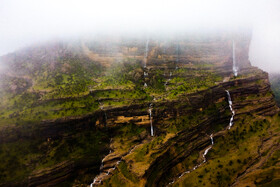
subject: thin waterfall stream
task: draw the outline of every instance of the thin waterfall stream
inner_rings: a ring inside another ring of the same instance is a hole
[[[99,184],[103,181],[99,180],[98,181],[98,176],[96,176],[93,181],[90,185],[90,187],[91,187],[96,184]],[[102,159],[100,169],[100,173],[101,175],[101,170],[102,170],[104,165],[103,164],[104,160],[106,156]],[[109,152],[110,155],[111,151],[111,149]]]
[[[233,71],[235,78],[238,74],[238,68],[236,63],[235,48],[235,42],[236,41],[232,40],[232,53],[233,67]]]
[[[105,176],[107,176],[112,173],[123,160],[124,157],[132,153],[139,145],[140,144],[133,146],[130,150],[130,151],[125,154],[118,160],[114,166],[115,167],[110,168],[105,174]],[[110,150],[108,155],[106,155],[102,160],[100,168],[100,174],[95,177],[93,181],[90,185],[90,187],[93,187],[93,185],[101,184],[102,182],[102,178],[98,176],[102,173],[102,170],[104,166],[104,162],[106,157],[113,152],[111,151],[113,150]]]
[[[178,68],[179,58],[179,43],[177,43],[176,52],[176,63],[175,70],[179,69]]]
[[[152,108],[153,110],[152,106],[152,102],[149,107],[149,111],[150,121],[151,132],[151,136],[154,136],[154,133],[152,121]]]
[[[228,129],[230,129],[232,127],[235,114],[235,111],[233,110],[231,96],[229,91],[227,89],[226,91],[228,98],[229,107],[232,113],[232,116],[231,116]]]
[[[203,154],[203,160],[204,158],[203,162],[193,167],[193,169],[191,170],[186,171],[181,174],[178,178],[180,178],[184,176],[186,174],[191,172],[195,170],[199,167],[204,163],[207,161],[206,158],[206,156],[211,148],[213,147],[214,143],[213,134],[211,134],[210,137],[211,142],[211,146],[206,149]],[[230,92],[228,90],[224,90],[226,91],[229,105],[229,107],[232,113],[232,115],[230,119],[229,125],[227,129],[230,130],[231,126],[232,127],[235,114],[235,110],[234,112],[232,105],[233,104],[231,98]],[[175,179],[167,185],[168,186],[174,183],[175,183]]]
[[[149,39],[147,39],[146,42],[145,50],[144,61],[144,68],[146,68],[147,64],[148,55],[149,49]]]
[[[107,126],[107,114],[105,110],[104,111],[104,106],[103,105],[99,100],[100,109],[104,112],[104,116],[105,122],[104,120],[105,126]]]
[[[202,156],[203,156],[203,162],[198,164],[199,165],[196,165],[190,170],[184,172],[180,174],[178,178],[180,179],[182,177],[186,174],[187,174],[195,170],[199,167],[208,160],[206,160],[206,155],[207,155],[209,151],[212,147],[214,144],[213,138],[213,134],[211,134],[210,137],[211,142],[211,146],[207,148],[204,152]],[[176,180],[175,179],[171,181],[167,186],[171,185],[171,184],[175,183]]]
[[[144,57],[144,81],[145,81],[145,77],[149,76],[148,75],[148,72],[146,72],[147,63],[148,59],[149,45],[149,39],[147,39],[146,42],[145,50]],[[147,87],[147,83],[145,82],[144,83],[144,87]]]

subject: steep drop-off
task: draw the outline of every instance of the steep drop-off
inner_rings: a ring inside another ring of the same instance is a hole
[[[223,34],[214,36],[182,35],[175,38],[163,38],[151,37],[147,40],[142,38],[109,37],[66,43],[48,44],[23,50],[1,57],[1,64],[5,67],[5,71],[1,73],[0,142],[0,185],[5,186],[71,185],[78,186],[96,185],[115,186],[164,186],[168,185],[191,186],[221,186],[278,184],[278,174],[280,119],[274,97],[271,91],[267,73],[249,64],[248,55],[250,35],[244,34],[228,35]],[[238,75],[234,76],[233,67],[235,61]],[[233,111],[229,106],[229,97],[230,93]],[[234,121],[229,129],[231,116]]]

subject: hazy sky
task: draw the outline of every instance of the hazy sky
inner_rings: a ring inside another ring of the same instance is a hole
[[[0,55],[13,51],[24,46],[57,38],[69,38],[89,33],[108,32],[160,32],[165,31],[171,32],[179,30],[202,29],[207,30],[220,29],[237,30],[245,26],[253,27],[253,39],[250,54],[250,58],[253,63],[266,70],[280,71],[279,58],[280,60],[280,0],[136,0],[33,0],[0,0]]]

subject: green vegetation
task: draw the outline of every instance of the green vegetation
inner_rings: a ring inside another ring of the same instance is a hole
[[[235,123],[232,129],[228,131],[227,136],[214,139],[215,143],[212,149],[210,150],[208,156],[207,154],[208,162],[202,167],[198,168],[195,172],[191,172],[191,173],[184,176],[183,179],[178,181],[179,186],[197,185],[201,184],[205,186],[225,186],[229,185],[234,182],[235,177],[250,164],[251,164],[258,155],[256,148],[261,145],[261,140],[269,135],[267,129],[274,129],[279,127],[279,117],[270,118],[269,120],[255,116],[242,116],[241,120]],[[275,162],[269,161],[266,165],[274,166]],[[270,159],[275,160],[275,156]]]
[[[106,133],[92,129],[84,132],[77,132],[65,138],[51,139],[52,138],[44,139],[40,139],[40,138],[15,142],[0,144],[0,157],[1,161],[0,168],[0,181],[20,181],[31,174],[38,172],[45,168],[48,168],[65,161],[74,161],[74,163],[79,162],[84,160],[93,166],[94,171],[91,175],[98,172],[99,168],[98,166],[104,152],[107,149],[108,137]]]
[[[204,68],[200,62],[195,69],[182,68],[174,71],[171,79],[165,87],[164,84],[170,78],[165,76],[163,70],[156,69],[148,71],[149,75],[145,80],[149,87],[144,88],[143,70],[140,63],[131,59],[127,59],[122,62],[117,62],[110,67],[105,69],[93,62],[89,61],[85,58],[76,56],[77,57],[61,57],[55,65],[43,63],[39,67],[35,68],[33,73],[29,75],[31,77],[24,79],[12,78],[7,76],[5,84],[1,86],[0,93],[2,96],[0,100],[0,124],[11,124],[36,123],[40,121],[60,118],[70,116],[80,116],[93,113],[99,109],[100,102],[106,107],[117,107],[127,105],[134,103],[143,103],[151,101],[152,97],[156,97],[158,101],[169,99],[177,99],[183,94],[195,92],[214,86],[216,82],[220,82],[222,78],[211,71]],[[27,62],[26,67],[33,67],[33,64]],[[16,86],[16,90],[10,90]],[[53,68],[53,72],[48,70]]]
[[[256,185],[276,185],[280,181],[277,177],[280,153],[277,146],[280,141],[278,137],[280,116],[265,116],[257,112],[271,112],[271,103],[261,109],[255,106],[262,100],[271,102],[272,92],[266,90],[267,81],[260,70],[253,68],[237,77],[228,76],[222,68],[228,66],[214,55],[210,56],[211,51],[204,43],[201,49],[196,46],[187,46],[189,51],[195,51],[196,56],[186,55],[185,62],[175,69],[174,55],[161,54],[157,47],[152,48],[147,68],[143,68],[141,51],[134,47],[120,48],[124,51],[122,56],[112,49],[101,48],[98,42],[88,46],[96,54],[87,55],[80,51],[80,45],[76,51],[68,51],[51,60],[36,60],[21,58],[20,63],[13,63],[14,72],[3,75],[0,87],[0,129],[7,138],[6,143],[0,143],[0,181],[7,182],[24,181],[30,176],[39,176],[63,164],[70,164],[72,178],[61,185],[72,185],[79,186],[88,185],[99,172],[102,158],[111,151],[113,161],[109,159],[109,165],[121,157],[121,161],[109,178],[103,181],[103,186],[150,186],[154,184],[164,186],[185,171],[189,170],[203,161],[203,151],[211,145],[210,134],[214,134],[214,145],[206,156],[207,161],[194,171],[179,179],[175,184],[181,186],[230,186],[242,172],[260,158],[269,156],[259,168],[260,172],[254,172],[250,179]],[[233,107],[237,109],[233,129],[225,130],[232,114],[229,108],[225,88],[233,92]],[[148,108],[150,103],[154,104],[152,112],[155,136],[150,137],[150,119]],[[278,82],[272,82],[274,93],[278,99]],[[46,134],[35,134],[42,129],[46,130]],[[205,50],[205,57],[197,58]],[[101,119],[109,123],[103,126]],[[262,173],[265,177],[257,179]],[[106,50],[112,50],[109,56]],[[272,151],[266,147],[272,146]],[[116,53],[118,57],[111,57]]]
[[[278,104],[279,107],[280,105],[280,74],[274,74],[270,75],[270,81],[272,90],[275,96],[276,101]]]

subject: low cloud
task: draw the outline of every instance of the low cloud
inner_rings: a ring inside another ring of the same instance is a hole
[[[237,31],[244,28],[253,28],[253,38],[250,53],[250,58],[253,64],[263,68],[268,71],[276,70],[280,70],[280,66],[276,62],[279,57],[279,47],[280,43],[279,34],[279,22],[280,2],[276,0],[262,0],[258,1],[254,0],[143,0],[139,1],[129,0],[60,0],[2,0],[0,8],[0,56],[28,45],[53,39],[64,39],[99,33],[145,33],[149,32],[156,33],[173,33],[181,31],[213,31],[221,29],[232,31]]]

